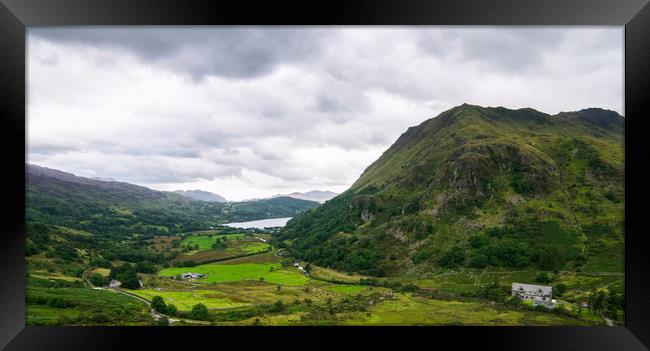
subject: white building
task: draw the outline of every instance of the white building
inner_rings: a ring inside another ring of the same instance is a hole
[[[109,287],[112,288],[118,288],[121,284],[121,282],[117,280],[113,279],[109,282]]]
[[[512,296],[516,296],[525,301],[532,301],[534,306],[540,305],[544,306],[548,308],[555,308],[556,301],[552,297],[552,287],[539,285],[516,283],[512,283]]]
[[[206,275],[198,273],[193,273],[189,272],[187,273],[182,273],[181,276],[182,279],[197,279],[205,277]]]

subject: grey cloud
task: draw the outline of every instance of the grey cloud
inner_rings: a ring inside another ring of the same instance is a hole
[[[29,33],[32,37],[60,43],[85,45],[97,48],[126,50],[134,54],[144,61],[155,63],[182,73],[188,74],[196,80],[208,75],[215,75],[223,77],[249,79],[267,74],[278,64],[310,59],[317,56],[323,41],[332,32],[315,29],[296,30],[289,28],[259,27],[189,27],[129,28],[93,27],[45,28],[30,28]]]
[[[33,154],[44,155],[53,155],[62,153],[66,153],[80,150],[79,146],[73,145],[67,145],[57,144],[40,141],[36,141],[29,144],[27,148],[29,153]]]
[[[543,62],[542,53],[559,45],[566,34],[566,30],[558,29],[534,28],[506,28],[497,29],[483,28],[475,28],[451,30],[444,36],[423,33],[417,43],[419,49],[426,53],[442,58],[447,58],[456,53],[460,55],[459,59],[487,65],[494,69],[506,71],[519,72],[536,67]]]
[[[278,187],[349,186],[368,164],[395,140],[403,130],[462,102],[520,107],[529,106],[552,113],[554,108],[572,109],[580,93],[586,106],[614,107],[623,87],[613,83],[611,71],[622,65],[611,58],[621,46],[621,31],[585,32],[585,39],[571,30],[501,29],[393,29],[359,34],[355,29],[181,28],[145,28],[47,28],[29,29],[29,37],[39,38],[34,46],[30,84],[30,103],[40,116],[33,124],[43,123],[29,139],[28,153],[61,169],[93,170],[99,175],[143,184],[176,183],[235,178],[243,182],[260,179]],[[85,123],[81,129],[69,116],[81,118],[94,113],[101,116],[96,125]],[[177,78],[180,74],[203,79],[200,84]],[[87,54],[87,48],[101,48],[101,54]],[[139,59],[121,60],[125,55],[133,55]],[[104,67],[118,61],[113,70]],[[258,187],[271,191],[267,183]]]

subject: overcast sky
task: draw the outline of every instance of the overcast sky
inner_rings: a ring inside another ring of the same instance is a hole
[[[415,125],[461,103],[514,108],[532,107],[549,114],[597,106],[623,113],[623,27],[309,27],[144,27],[30,27],[28,34],[28,162],[85,176],[99,176],[138,184],[161,190],[202,189],[236,200],[318,189],[342,192],[408,127]]]

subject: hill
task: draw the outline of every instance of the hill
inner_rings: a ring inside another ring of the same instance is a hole
[[[226,202],[226,199],[219,195],[210,192],[199,190],[191,190],[185,191],[181,190],[177,190],[173,192],[184,196],[194,200],[210,202]]]
[[[373,275],[422,274],[441,268],[472,267],[529,267],[551,270],[623,271],[624,236],[623,199],[624,182],[623,143],[624,118],[615,112],[594,108],[551,115],[528,108],[515,110],[464,104],[407,129],[360,177],[348,190],[322,205],[293,218],[276,238],[276,245],[282,246],[295,256],[322,266]]]
[[[158,191],[129,183],[91,179],[77,176],[73,174],[34,165],[27,165],[27,212],[28,222],[59,225],[100,235],[112,235],[123,236],[131,234],[149,235],[166,234],[187,231],[199,230],[222,223],[292,216],[318,205],[319,203],[285,197],[273,199],[231,203],[196,201],[176,193]]]
[[[314,191],[303,192],[305,193],[299,192],[295,192],[284,195],[281,194],[273,196],[272,198],[281,197],[285,197],[283,196],[299,199],[318,202],[322,203],[333,198],[339,194],[329,191],[312,190]]]

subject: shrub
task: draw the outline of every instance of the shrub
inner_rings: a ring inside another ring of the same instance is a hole
[[[463,262],[465,258],[463,250],[458,246],[452,246],[449,250],[443,253],[438,259],[438,264],[442,267],[450,268],[454,268],[460,266]]]
[[[175,305],[171,304],[168,304],[166,310],[166,314],[170,316],[176,316],[178,312],[177,313],[177,308]]]
[[[207,308],[204,304],[200,303],[193,306],[191,312],[191,318],[197,320],[207,320],[209,315],[208,314],[208,310]]]
[[[568,288],[565,284],[561,283],[559,283],[553,287],[553,292],[558,296],[562,296],[568,289]]]
[[[151,301],[151,305],[153,309],[160,313],[165,313],[167,309],[166,303],[165,303],[163,298],[160,296],[154,296]]]
[[[90,276],[89,280],[92,285],[97,286],[104,286],[108,284],[108,279],[97,273],[94,273],[94,274]]]
[[[488,257],[483,254],[479,253],[471,256],[469,265],[474,268],[483,268],[487,266],[488,262]]]
[[[535,281],[539,283],[543,283],[545,284],[551,282],[551,279],[546,272],[541,272],[536,276]]]

